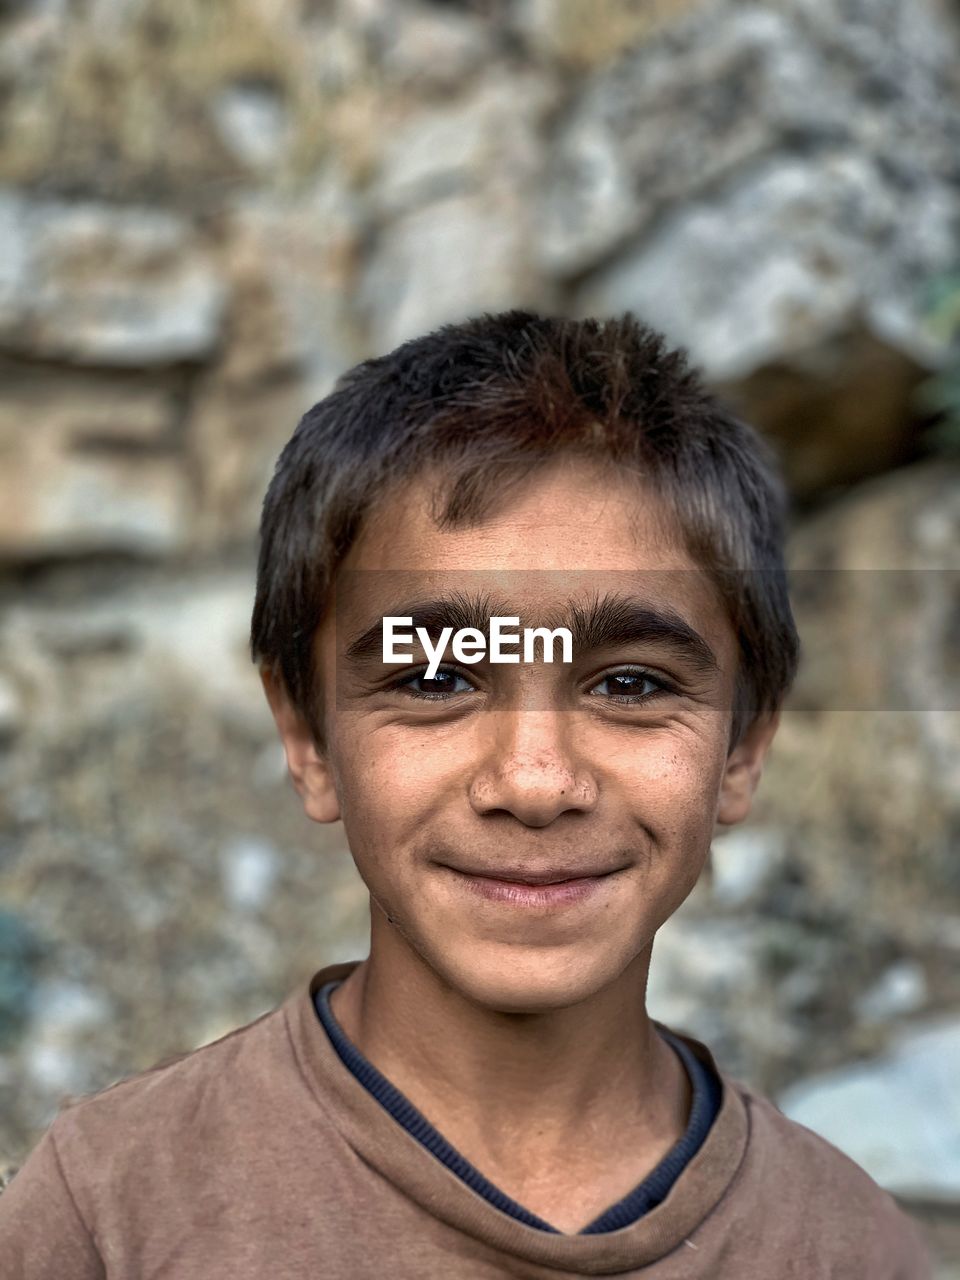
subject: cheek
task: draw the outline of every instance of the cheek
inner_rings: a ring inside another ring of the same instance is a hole
[[[418,743],[409,732],[397,733],[388,726],[367,734],[341,733],[332,752],[334,774],[344,828],[355,859],[368,862],[399,851],[416,838],[431,817],[450,799],[454,788],[464,789],[464,774],[450,750],[440,748],[425,739]]]
[[[714,832],[714,811],[724,763],[722,751],[701,739],[689,739],[657,744],[651,740],[623,755],[616,763],[619,786],[630,814],[644,829],[650,841],[650,856],[644,867],[644,879],[651,893],[664,894],[676,905],[683,901],[701,874]]]
[[[692,731],[657,734],[635,740],[618,753],[607,752],[607,765],[637,813],[650,815],[678,833],[703,823],[712,813],[712,803],[717,795],[725,761],[719,741],[699,729]]]

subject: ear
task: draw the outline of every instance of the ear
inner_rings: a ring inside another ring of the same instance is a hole
[[[766,754],[780,721],[780,709],[766,719],[755,721],[728,756],[721,783],[715,820],[716,824],[731,825],[741,822],[748,816],[751,806],[753,795],[759,783]]]
[[[268,668],[264,667],[260,671],[261,681],[282,742],[291,779],[302,801],[306,814],[315,821],[325,823],[337,821],[341,816],[332,773],[327,757],[318,750],[305,717],[292,703],[281,678]]]

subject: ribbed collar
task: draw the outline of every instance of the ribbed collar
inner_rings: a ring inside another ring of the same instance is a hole
[[[335,1019],[328,998],[339,984],[331,981],[313,993],[317,1014],[341,1060],[378,1102],[432,1154],[495,1207],[538,1229],[554,1232],[559,1230],[509,1197],[460,1154],[429,1121],[351,1042]],[[682,1041],[660,1027],[659,1032],[680,1057],[693,1089],[690,1116],[685,1132],[639,1184],[582,1228],[581,1233],[592,1234],[620,1229],[662,1202],[682,1170],[702,1144],[719,1109],[721,1090],[719,1081]]]
[[[299,985],[282,1004],[283,1012],[294,1055],[309,1090],[349,1146],[402,1194],[415,1201],[425,1212],[514,1259],[551,1271],[594,1275],[611,1274],[646,1266],[679,1246],[717,1204],[733,1180],[745,1154],[749,1133],[747,1109],[733,1083],[718,1070],[709,1049],[698,1040],[655,1023],[681,1041],[719,1077],[723,1088],[720,1109],[701,1148],[683,1170],[664,1201],[636,1221],[619,1230],[595,1234],[547,1233],[504,1214],[463,1182],[393,1119],[341,1060],[315,1013],[314,993],[327,982],[344,980],[359,962],[327,966]]]

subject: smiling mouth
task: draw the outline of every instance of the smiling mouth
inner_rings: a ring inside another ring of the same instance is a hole
[[[614,874],[622,868],[597,869],[593,868],[571,869],[547,869],[535,871],[528,867],[459,868],[452,866],[448,868],[461,875],[529,886],[539,886],[552,885],[587,879],[599,879]]]
[[[464,871],[448,867],[459,884],[466,889],[489,900],[519,907],[548,908],[569,906],[587,899],[602,889],[623,867],[600,872],[560,870],[534,872],[527,870]]]

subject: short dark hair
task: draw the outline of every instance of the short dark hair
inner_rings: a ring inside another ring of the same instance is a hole
[[[718,586],[739,642],[740,654],[730,748],[753,721],[778,709],[792,684],[799,661],[799,642],[788,596],[784,555],[787,498],[775,452],[770,444],[707,391],[682,350],[668,348],[664,337],[629,313],[613,319],[560,319],[514,310],[452,324],[405,343],[388,355],[364,361],[341,376],[332,392],[306,412],[280,456],[263,505],[256,591],[251,630],[251,656],[280,677],[294,706],[304,715],[318,745],[323,743],[312,642],[336,571],[372,507],[392,486],[435,469],[443,478],[434,513],[441,528],[476,523],[511,484],[563,451],[630,467],[652,485],[681,530],[687,552]]]

